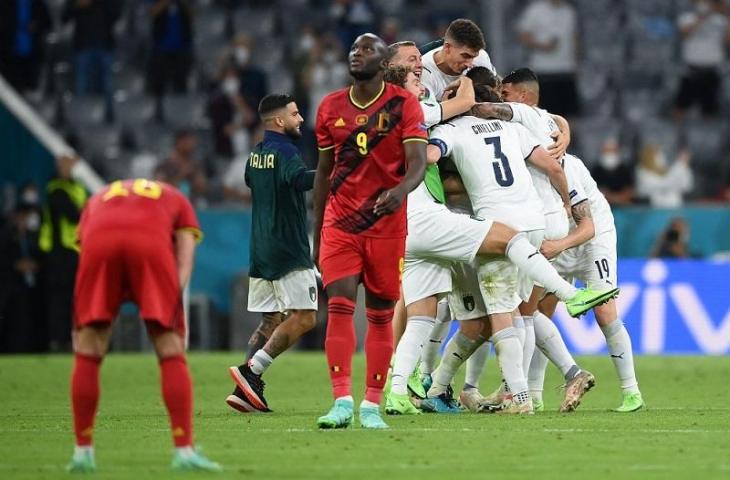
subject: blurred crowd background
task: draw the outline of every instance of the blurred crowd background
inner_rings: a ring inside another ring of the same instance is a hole
[[[719,0],[481,0],[333,0],[1,0],[0,5],[0,74],[106,180],[130,177],[158,178],[176,185],[200,208],[249,205],[250,195],[242,177],[250,148],[263,136],[256,110],[261,97],[272,92],[293,93],[306,121],[300,145],[306,162],[315,169],[317,152],[312,128],[320,98],[350,81],[345,60],[350,43],[362,32],[375,32],[387,41],[412,40],[421,45],[440,37],[451,19],[468,17],[482,26],[493,63],[501,75],[521,66],[529,66],[540,75],[543,107],[567,117],[573,130],[570,151],[583,159],[613,206],[646,205],[659,208],[676,208],[688,204],[727,203],[730,199],[730,64],[727,53],[730,42],[730,2]],[[47,328],[48,338],[33,337],[38,350],[67,348],[67,320],[57,320],[69,304],[75,258],[64,246],[64,235],[58,219],[76,219],[84,201],[61,171],[53,184],[4,184],[2,195],[3,208],[0,311],[31,291],[46,291],[43,301],[28,300],[12,307],[60,328]],[[689,257],[687,222],[676,217],[657,238],[651,256]],[[0,352],[15,348],[2,342],[13,335],[0,336]]]

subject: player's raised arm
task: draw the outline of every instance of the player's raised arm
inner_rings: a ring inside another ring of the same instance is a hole
[[[571,130],[568,122],[564,117],[554,114],[550,114],[560,130],[551,135],[554,138],[555,142],[547,148],[548,152],[557,160],[560,160],[566,152],[571,140]]]
[[[442,121],[445,121],[466,112],[475,105],[475,97],[473,83],[470,78],[463,76],[458,79],[458,86],[454,97],[443,101],[440,103],[442,111]]]

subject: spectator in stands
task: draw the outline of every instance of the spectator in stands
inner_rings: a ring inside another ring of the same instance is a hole
[[[230,164],[222,176],[223,194],[225,200],[231,202],[246,204],[250,204],[251,200],[251,190],[246,184],[244,174],[249,158],[249,154],[238,154]],[[264,132],[263,125],[260,124],[255,131],[250,145],[255,145],[262,141]]]
[[[86,202],[88,195],[83,186],[71,178],[70,173],[74,159],[64,157],[58,160],[57,176],[49,181],[46,187],[46,201],[43,207],[39,241],[40,250],[44,253],[41,273],[46,309],[47,329],[49,340],[50,351],[70,351],[71,313],[73,309],[73,291],[76,271],[78,264],[77,228],[82,209]]]
[[[45,0],[1,0],[0,5],[0,73],[14,88],[20,92],[37,89],[40,72],[43,64],[45,38],[51,27],[51,20]]]
[[[651,257],[657,258],[686,258],[691,256],[689,249],[689,227],[683,218],[677,217],[672,219],[669,225],[659,236],[651,253]]]
[[[236,155],[248,154],[250,146],[250,129],[256,125],[256,112],[241,95],[239,75],[235,65],[226,63],[218,77],[218,84],[209,99],[207,107],[208,115],[211,120],[214,145],[216,155],[230,159]]]
[[[634,170],[622,161],[619,144],[615,138],[608,138],[603,145],[601,155],[597,164],[591,171],[591,173],[599,188],[611,205],[624,205],[632,203],[634,194]]]
[[[330,16],[336,25],[337,35],[342,45],[350,46],[359,35],[370,32],[374,32],[376,28],[378,13],[372,1],[368,0],[335,0],[330,7]]]
[[[0,307],[0,353],[36,351],[40,345],[38,341],[39,333],[43,331],[41,311],[42,301],[37,277],[40,264],[40,252],[38,246],[38,233],[40,225],[40,217],[37,190],[33,184],[23,189],[20,200],[10,218],[10,222],[0,230]]]
[[[113,62],[114,38],[114,26],[120,15],[122,6],[118,0],[66,0],[62,18],[64,22],[73,24],[74,30],[73,46],[74,50],[74,69],[76,94],[80,95],[92,93],[99,93],[103,95],[106,101],[108,120],[112,117],[112,96],[113,92],[111,67]]]
[[[156,97],[158,102],[157,115],[158,120],[162,119],[161,99],[169,84],[175,93],[184,93],[187,89],[187,84],[193,60],[193,14],[189,0],[149,0],[149,10],[152,23],[152,34],[153,44],[148,66],[147,77],[149,91]]]
[[[683,205],[683,195],[691,191],[693,184],[693,173],[689,166],[692,154],[687,150],[681,151],[673,163],[669,165],[663,150],[658,144],[647,144],[641,149],[636,178],[636,191],[637,197],[648,201],[651,206],[658,208],[675,208]]]
[[[246,34],[239,34],[234,40],[232,47],[232,61],[238,70],[239,76],[239,92],[252,111],[256,112],[261,99],[268,93],[268,81],[266,73],[252,63],[252,56],[254,51],[255,43],[252,37]],[[258,124],[258,115],[254,114],[255,119]]]
[[[678,17],[677,23],[682,38],[681,45],[681,56],[684,67],[684,71],[675,102],[675,118],[681,121],[687,109],[698,103],[704,116],[715,116],[718,112],[719,102],[718,96],[721,83],[720,70],[725,58],[725,46],[730,44],[730,26],[723,0],[694,0],[694,10],[683,13]]]
[[[167,159],[155,169],[155,179],[167,182],[175,186],[196,204],[205,204],[208,187],[207,179],[201,163],[195,157],[198,144],[197,136],[194,131],[187,129],[181,129],[175,133],[173,148]]]
[[[309,117],[306,123],[311,126],[315,125],[317,110],[322,98],[334,90],[344,87],[350,80],[348,67],[344,60],[344,54],[341,46],[336,37],[329,34],[323,34],[316,42],[310,53],[309,63],[305,68],[303,75],[303,83],[309,94]]]
[[[576,77],[578,54],[578,40],[577,19],[574,7],[565,0],[536,0],[526,8],[518,22],[519,40],[526,49],[529,55],[528,66],[540,76],[540,106],[552,113],[568,116],[578,114],[580,106],[576,84]]]

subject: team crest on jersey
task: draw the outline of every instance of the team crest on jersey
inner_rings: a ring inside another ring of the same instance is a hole
[[[355,117],[355,122],[359,127],[368,123],[368,115],[364,114],[360,114]]]
[[[309,292],[310,298],[314,303],[317,299],[317,292],[316,287],[313,287],[313,286],[309,288]]]
[[[473,296],[471,295],[467,295],[463,296],[463,304],[465,309],[470,312],[474,310],[475,306],[475,300]]]
[[[342,117],[339,117],[337,121],[334,124],[335,127],[345,127],[346,125],[346,123]]]

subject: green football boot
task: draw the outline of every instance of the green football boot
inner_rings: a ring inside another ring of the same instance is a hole
[[[193,449],[192,452],[185,453],[177,451],[176,452],[171,463],[171,468],[176,471],[183,472],[193,471],[216,472],[221,472],[223,469],[221,465],[208,459],[199,452]]]
[[[378,407],[362,407],[361,405],[359,413],[360,423],[363,428],[370,429],[386,429],[390,427],[382,420],[379,409]]]
[[[425,399],[427,395],[422,382],[421,377],[420,364],[416,366],[416,367],[412,373],[409,377],[408,382],[408,390],[415,396],[421,399]]]
[[[645,403],[643,400],[641,393],[634,393],[624,392],[623,395],[622,404],[612,411],[623,413],[628,413],[637,411],[645,407]]]
[[[417,415],[423,413],[413,405],[408,394],[397,394],[390,392],[386,397],[385,413],[389,415]]]
[[[615,288],[610,290],[599,292],[590,289],[584,288],[583,289],[579,289],[573,297],[565,301],[565,304],[569,314],[573,317],[578,317],[594,307],[606,302],[612,298],[618,297],[619,289]]]
[[[318,427],[322,429],[333,429],[346,428],[351,424],[353,417],[353,401],[351,400],[338,399],[327,414],[318,418],[317,423]]]
[[[545,408],[544,403],[542,399],[537,399],[536,397],[532,397],[533,407],[534,412],[540,412],[544,411]]]
[[[75,451],[70,462],[66,467],[66,471],[70,473],[90,473],[95,472],[96,468],[93,450],[85,449],[82,451]]]

